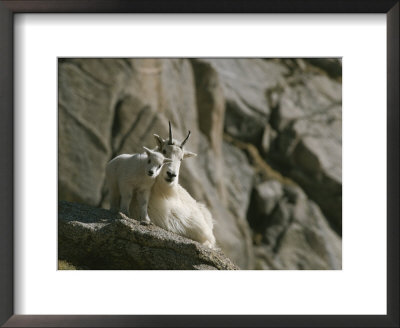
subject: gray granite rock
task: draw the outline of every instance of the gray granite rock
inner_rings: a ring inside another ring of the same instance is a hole
[[[274,119],[272,123],[277,132],[273,145],[269,147],[265,153],[265,158],[271,158],[281,165],[284,173],[296,181],[320,207],[336,231],[341,234],[342,210],[341,206],[342,182],[342,137],[341,84],[324,75],[306,74],[295,75],[290,85],[286,85],[282,90]]]
[[[67,261],[77,267],[84,269],[115,270],[165,270],[169,269],[180,270],[235,270],[239,268],[219,250],[212,250],[196,242],[167,231],[153,225],[147,226],[141,225],[138,221],[128,218],[120,213],[113,213],[107,210],[96,208],[86,205],[61,201],[58,208],[58,245],[59,259]]]
[[[255,261],[257,268],[262,269],[266,267],[277,269],[341,269],[341,238],[330,227],[326,219],[317,205],[307,197],[299,187],[284,185],[274,179],[256,186],[251,201],[251,224],[256,236],[260,236],[255,247],[256,257]]]

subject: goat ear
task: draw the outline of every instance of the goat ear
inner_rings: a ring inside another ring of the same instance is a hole
[[[143,146],[143,147],[149,157],[151,155],[152,151],[146,147]]]
[[[184,153],[184,157],[183,155],[184,160],[186,158],[198,156],[196,155],[198,154],[188,151],[185,150]]]
[[[161,150],[162,146],[164,143],[164,142],[163,138],[162,138],[156,134],[152,135],[154,136],[157,144],[158,149]]]

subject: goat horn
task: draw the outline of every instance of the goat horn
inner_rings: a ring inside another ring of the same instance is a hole
[[[184,140],[183,140],[180,146],[182,148],[187,141],[191,133],[190,129],[187,136]]]
[[[168,143],[169,145],[173,145],[172,132],[171,124],[169,120],[169,139]]]

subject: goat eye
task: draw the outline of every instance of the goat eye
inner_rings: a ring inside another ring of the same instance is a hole
[[[159,170],[161,167],[161,165],[159,165],[158,168]]]

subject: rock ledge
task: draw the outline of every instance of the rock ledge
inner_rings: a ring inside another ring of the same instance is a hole
[[[82,269],[117,270],[135,270],[139,269],[154,270],[174,269],[179,270],[238,270],[237,266],[220,251],[216,250],[211,250],[194,241],[169,232],[154,225],[146,226],[119,213],[113,213],[107,210],[70,202],[60,201],[58,207],[58,249],[59,259],[65,260]]]

